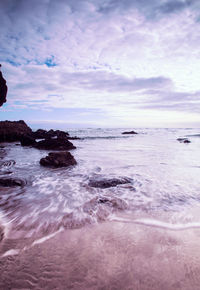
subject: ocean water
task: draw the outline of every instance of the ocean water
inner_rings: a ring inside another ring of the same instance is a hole
[[[30,147],[22,147],[15,143],[3,144],[5,148],[0,148],[0,171],[1,177],[10,177],[23,179],[25,183],[24,187],[1,188],[0,199],[0,220],[7,238],[20,240],[20,247],[25,247],[29,244],[43,241],[42,239],[63,230],[80,228],[85,226],[110,220],[139,223],[172,229],[178,229],[186,227],[200,227],[200,221],[190,211],[195,207],[199,207],[200,201],[200,129],[137,129],[138,135],[122,135],[121,133],[128,129],[87,129],[69,130],[65,129],[72,135],[83,139],[71,141],[78,148],[70,151],[77,161],[77,165],[69,168],[53,169],[41,167],[39,163],[40,159],[47,155],[48,151],[35,149]],[[89,185],[89,181],[102,178],[128,178],[131,182],[108,188],[94,188]],[[186,136],[190,139],[191,143],[187,144],[178,142],[177,138]],[[168,218],[163,221],[157,219],[157,212],[167,214]],[[10,253],[12,247],[5,246],[1,250],[1,254]],[[135,214],[145,217],[138,220],[133,218]],[[153,219],[147,219],[146,215],[152,215]]]

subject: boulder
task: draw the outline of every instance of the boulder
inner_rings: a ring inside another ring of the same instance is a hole
[[[0,142],[9,142],[20,141],[24,135],[25,137],[26,135],[31,136],[32,132],[31,128],[27,126],[27,124],[22,120],[18,121],[0,121]]]
[[[22,186],[26,185],[25,184],[25,182],[23,180],[15,178],[0,178],[0,186],[7,187]]]
[[[48,139],[42,140],[38,142],[34,145],[35,148],[45,150],[58,150],[65,151],[67,150],[76,149],[76,148],[71,142],[66,139],[60,138],[56,138],[54,139]]]
[[[88,185],[92,187],[99,188],[103,188],[101,189],[112,187],[114,187],[118,185],[129,183],[130,183],[133,181],[129,178],[122,177],[116,178],[108,178],[104,177],[101,175],[96,175],[95,177],[91,178],[90,179]]]
[[[41,159],[40,162],[41,165],[49,167],[57,167],[55,168],[62,167],[67,167],[71,165],[76,165],[77,163],[73,156],[72,156],[70,152],[50,152],[46,157]]]
[[[139,134],[137,132],[133,131],[126,131],[121,133],[125,135],[126,134]]]
[[[6,102],[6,98],[8,89],[6,84],[6,80],[4,79],[1,70],[0,73],[0,107]],[[1,64],[0,66],[1,68]]]

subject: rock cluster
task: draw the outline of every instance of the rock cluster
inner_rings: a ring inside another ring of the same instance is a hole
[[[68,140],[70,137],[68,133],[60,130],[51,130],[47,131],[42,129],[38,129],[37,131],[33,132],[30,127],[28,127],[26,123],[22,121],[4,121],[0,122],[0,142],[7,142],[20,141],[22,146],[30,146],[42,150],[49,150],[64,151],[66,152],[49,153],[49,155],[39,161],[41,165],[53,167],[62,167],[66,166],[75,165],[76,161],[72,155],[66,151],[77,148]],[[0,186],[21,186],[21,182],[9,179],[2,179],[0,182]],[[41,138],[42,140],[37,141]]]
[[[68,133],[63,131],[57,130],[51,130],[47,131],[42,129],[40,129],[35,132],[32,131],[30,127],[28,127],[26,123],[22,121],[0,121],[0,142],[7,142],[20,141],[22,146],[31,146],[38,149],[49,150],[69,150],[77,148],[68,140],[70,138]],[[45,140],[38,141],[35,139],[43,139]]]

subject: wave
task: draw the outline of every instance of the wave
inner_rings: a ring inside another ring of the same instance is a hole
[[[130,136],[89,136],[83,137],[84,141],[86,139],[90,140],[101,139],[121,139],[130,138],[134,136],[132,135]]]
[[[200,134],[192,134],[190,135],[186,135],[186,137],[200,137]]]
[[[114,216],[110,216],[110,220],[113,221],[125,223],[132,223],[141,225],[148,226],[165,229],[176,231],[191,229],[195,229],[195,228],[199,229],[200,227],[200,222],[196,222],[181,224],[173,224],[152,219],[139,219],[133,220],[125,218],[120,218],[113,215]]]

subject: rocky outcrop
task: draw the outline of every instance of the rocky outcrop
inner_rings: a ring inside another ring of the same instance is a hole
[[[57,167],[55,168],[62,167],[67,167],[72,165],[76,165],[77,163],[73,156],[72,156],[70,152],[51,152],[46,157],[41,159],[40,162],[40,163],[42,166],[53,167]]]
[[[0,107],[6,102],[6,98],[8,89],[6,84],[6,80],[4,79],[1,70],[0,73]]]
[[[7,142],[20,141],[23,136],[31,136],[32,132],[31,128],[27,126],[27,124],[22,120],[18,121],[0,121],[0,142]]]
[[[125,135],[126,134],[131,134],[129,135],[134,134],[139,134],[137,132],[133,131],[126,131],[121,133]]]
[[[0,186],[7,187],[22,186],[26,185],[25,184],[25,182],[23,180],[15,178],[0,178]]]
[[[181,143],[191,143],[191,141],[187,138],[178,138],[177,140]]]
[[[57,138],[53,139],[47,139],[37,142],[34,146],[35,148],[45,150],[53,150],[64,151],[74,149],[76,148],[71,142],[64,138]]]
[[[35,132],[33,132],[31,128],[27,126],[27,125],[24,121],[20,120],[21,121],[0,121],[0,142],[9,142],[20,141],[22,146],[32,146],[38,149],[51,150],[71,150],[77,148],[67,139],[70,138],[68,133],[63,131],[57,130],[51,130],[47,131],[42,129],[40,129]],[[36,142],[36,139],[45,139],[38,142]],[[79,139],[75,137],[70,139]]]
[[[66,138],[70,135],[68,133],[60,130],[52,130],[52,129],[48,131],[47,130],[39,129],[38,130],[32,133],[33,138],[38,139],[47,139],[55,137],[60,138]]]
[[[108,178],[104,177],[101,175],[96,175],[95,177],[91,178],[90,179],[88,185],[92,187],[106,189],[104,188],[114,187],[118,185],[129,183],[130,183],[133,181],[129,178],[122,177],[116,178]]]

